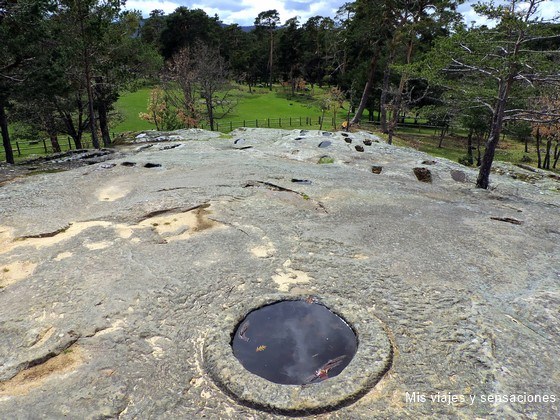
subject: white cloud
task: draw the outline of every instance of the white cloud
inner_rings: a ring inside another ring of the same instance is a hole
[[[302,0],[179,0],[173,1],[167,0],[128,0],[126,4],[127,9],[141,10],[144,16],[148,16],[150,11],[161,8],[167,15],[180,6],[185,6],[190,9],[201,8],[210,16],[217,14],[224,23],[236,23],[249,26],[253,24],[255,19],[260,12],[273,9],[279,10],[281,23],[295,16],[299,17],[301,23],[305,22],[308,18],[316,15],[334,17],[338,10],[347,0],[320,0],[316,1]],[[465,22],[470,25],[472,21],[476,21],[476,25],[491,24],[488,20],[476,14],[471,7],[477,0],[469,0],[458,9],[463,13]],[[546,0],[540,6],[540,15],[545,19],[549,19],[560,14],[560,0]],[[505,0],[497,0],[496,3],[503,3]]]
[[[180,2],[175,2],[164,0],[165,1],[151,0],[128,0],[126,3],[126,10],[140,10],[143,16],[147,17],[152,10],[158,9],[163,10],[165,14],[169,14],[173,12],[177,7],[181,6]]]
[[[458,8],[463,15],[464,21],[469,27],[474,20],[476,26],[484,25],[494,26],[495,22],[484,17],[476,14],[472,8],[472,6],[478,2],[474,0],[466,0],[468,1]],[[546,0],[539,5],[538,11],[535,16],[547,20],[560,17],[560,0]],[[518,2],[516,10],[525,10],[528,6],[528,2]],[[508,4],[509,2],[504,0],[498,1],[495,4]]]
[[[178,0],[174,1],[144,0],[128,0],[125,7],[130,10],[134,9],[142,11],[143,16],[147,17],[152,10],[161,8],[167,15],[181,5],[192,9],[201,8],[210,16],[217,14],[224,23],[236,23],[249,26],[253,24],[255,19],[260,12],[275,9],[279,11],[281,23],[295,16],[299,17],[302,24],[310,17],[318,15],[334,17],[337,10],[344,2],[343,0],[323,0],[310,2],[277,0],[241,0],[237,1],[227,0],[220,1],[204,0]],[[310,7],[301,7],[306,5]]]

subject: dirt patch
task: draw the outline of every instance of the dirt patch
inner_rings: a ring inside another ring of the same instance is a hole
[[[311,277],[306,273],[302,271],[293,269],[291,267],[291,261],[287,260],[283,265],[283,269],[278,269],[276,274],[272,276],[273,281],[276,283],[280,292],[285,292],[289,291],[291,286],[297,284],[305,284],[310,283]]]
[[[13,263],[6,265],[0,267],[0,288],[13,284],[26,278],[33,274],[34,271],[38,264],[27,261],[18,261]]]
[[[74,370],[83,362],[84,358],[83,352],[77,345],[73,345],[58,355],[49,359],[45,362],[39,365],[23,370],[11,379],[0,382],[0,396],[13,396],[26,395],[33,389],[41,386],[49,379],[68,373]]]
[[[124,197],[131,191],[114,185],[103,188],[96,193],[97,199],[100,201],[105,201],[110,202],[115,201]]]
[[[255,257],[260,258],[268,258],[274,255],[275,251],[276,251],[274,246],[272,242],[269,241],[266,245],[257,246],[252,248],[251,247],[251,252]]]
[[[192,210],[187,211],[180,213],[165,214],[147,218],[139,223],[137,227],[146,228],[152,228],[164,239],[169,242],[173,241],[189,239],[193,234],[219,227],[224,225],[208,218],[211,211],[207,210],[208,206],[200,206]]]

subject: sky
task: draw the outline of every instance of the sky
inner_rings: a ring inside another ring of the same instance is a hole
[[[167,15],[180,6],[185,6],[190,9],[204,9],[209,16],[218,15],[221,21],[227,24],[236,23],[242,26],[252,26],[256,17],[262,11],[276,9],[280,14],[280,18],[282,23],[291,18],[298,16],[302,24],[310,17],[315,16],[334,17],[339,7],[349,0],[219,0],[127,0],[126,8],[130,10],[140,10],[146,18],[153,9],[162,9]],[[546,0],[540,6],[542,16],[547,19],[560,15],[560,0]],[[465,22],[470,25],[472,21],[476,21],[476,25],[488,23],[472,12],[471,4],[475,1],[469,0],[465,4],[461,5],[459,11],[463,13]]]

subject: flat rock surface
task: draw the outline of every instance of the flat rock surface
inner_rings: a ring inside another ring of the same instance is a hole
[[[204,339],[216,328],[223,328],[222,314],[234,306],[273,293],[333,298],[340,295],[382,321],[393,346],[393,365],[377,385],[355,403],[317,418],[521,417],[554,418],[560,410],[560,198],[558,180],[499,164],[490,191],[475,189],[476,171],[408,149],[388,146],[369,133],[350,133],[351,144],[339,133],[248,129],[233,131],[231,139],[207,132],[148,133],[116,151],[109,160],[65,171],[7,179],[0,189],[0,418],[261,418],[281,416],[242,406],[216,386],[203,366]],[[431,179],[421,182],[413,169],[426,167]]]

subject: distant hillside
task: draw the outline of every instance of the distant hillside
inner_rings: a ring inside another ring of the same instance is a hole
[[[237,24],[226,24],[222,22],[220,22],[220,24],[222,27],[226,27],[230,26],[235,25],[239,26],[244,32],[250,32],[254,30],[255,28],[255,26],[241,26]]]

